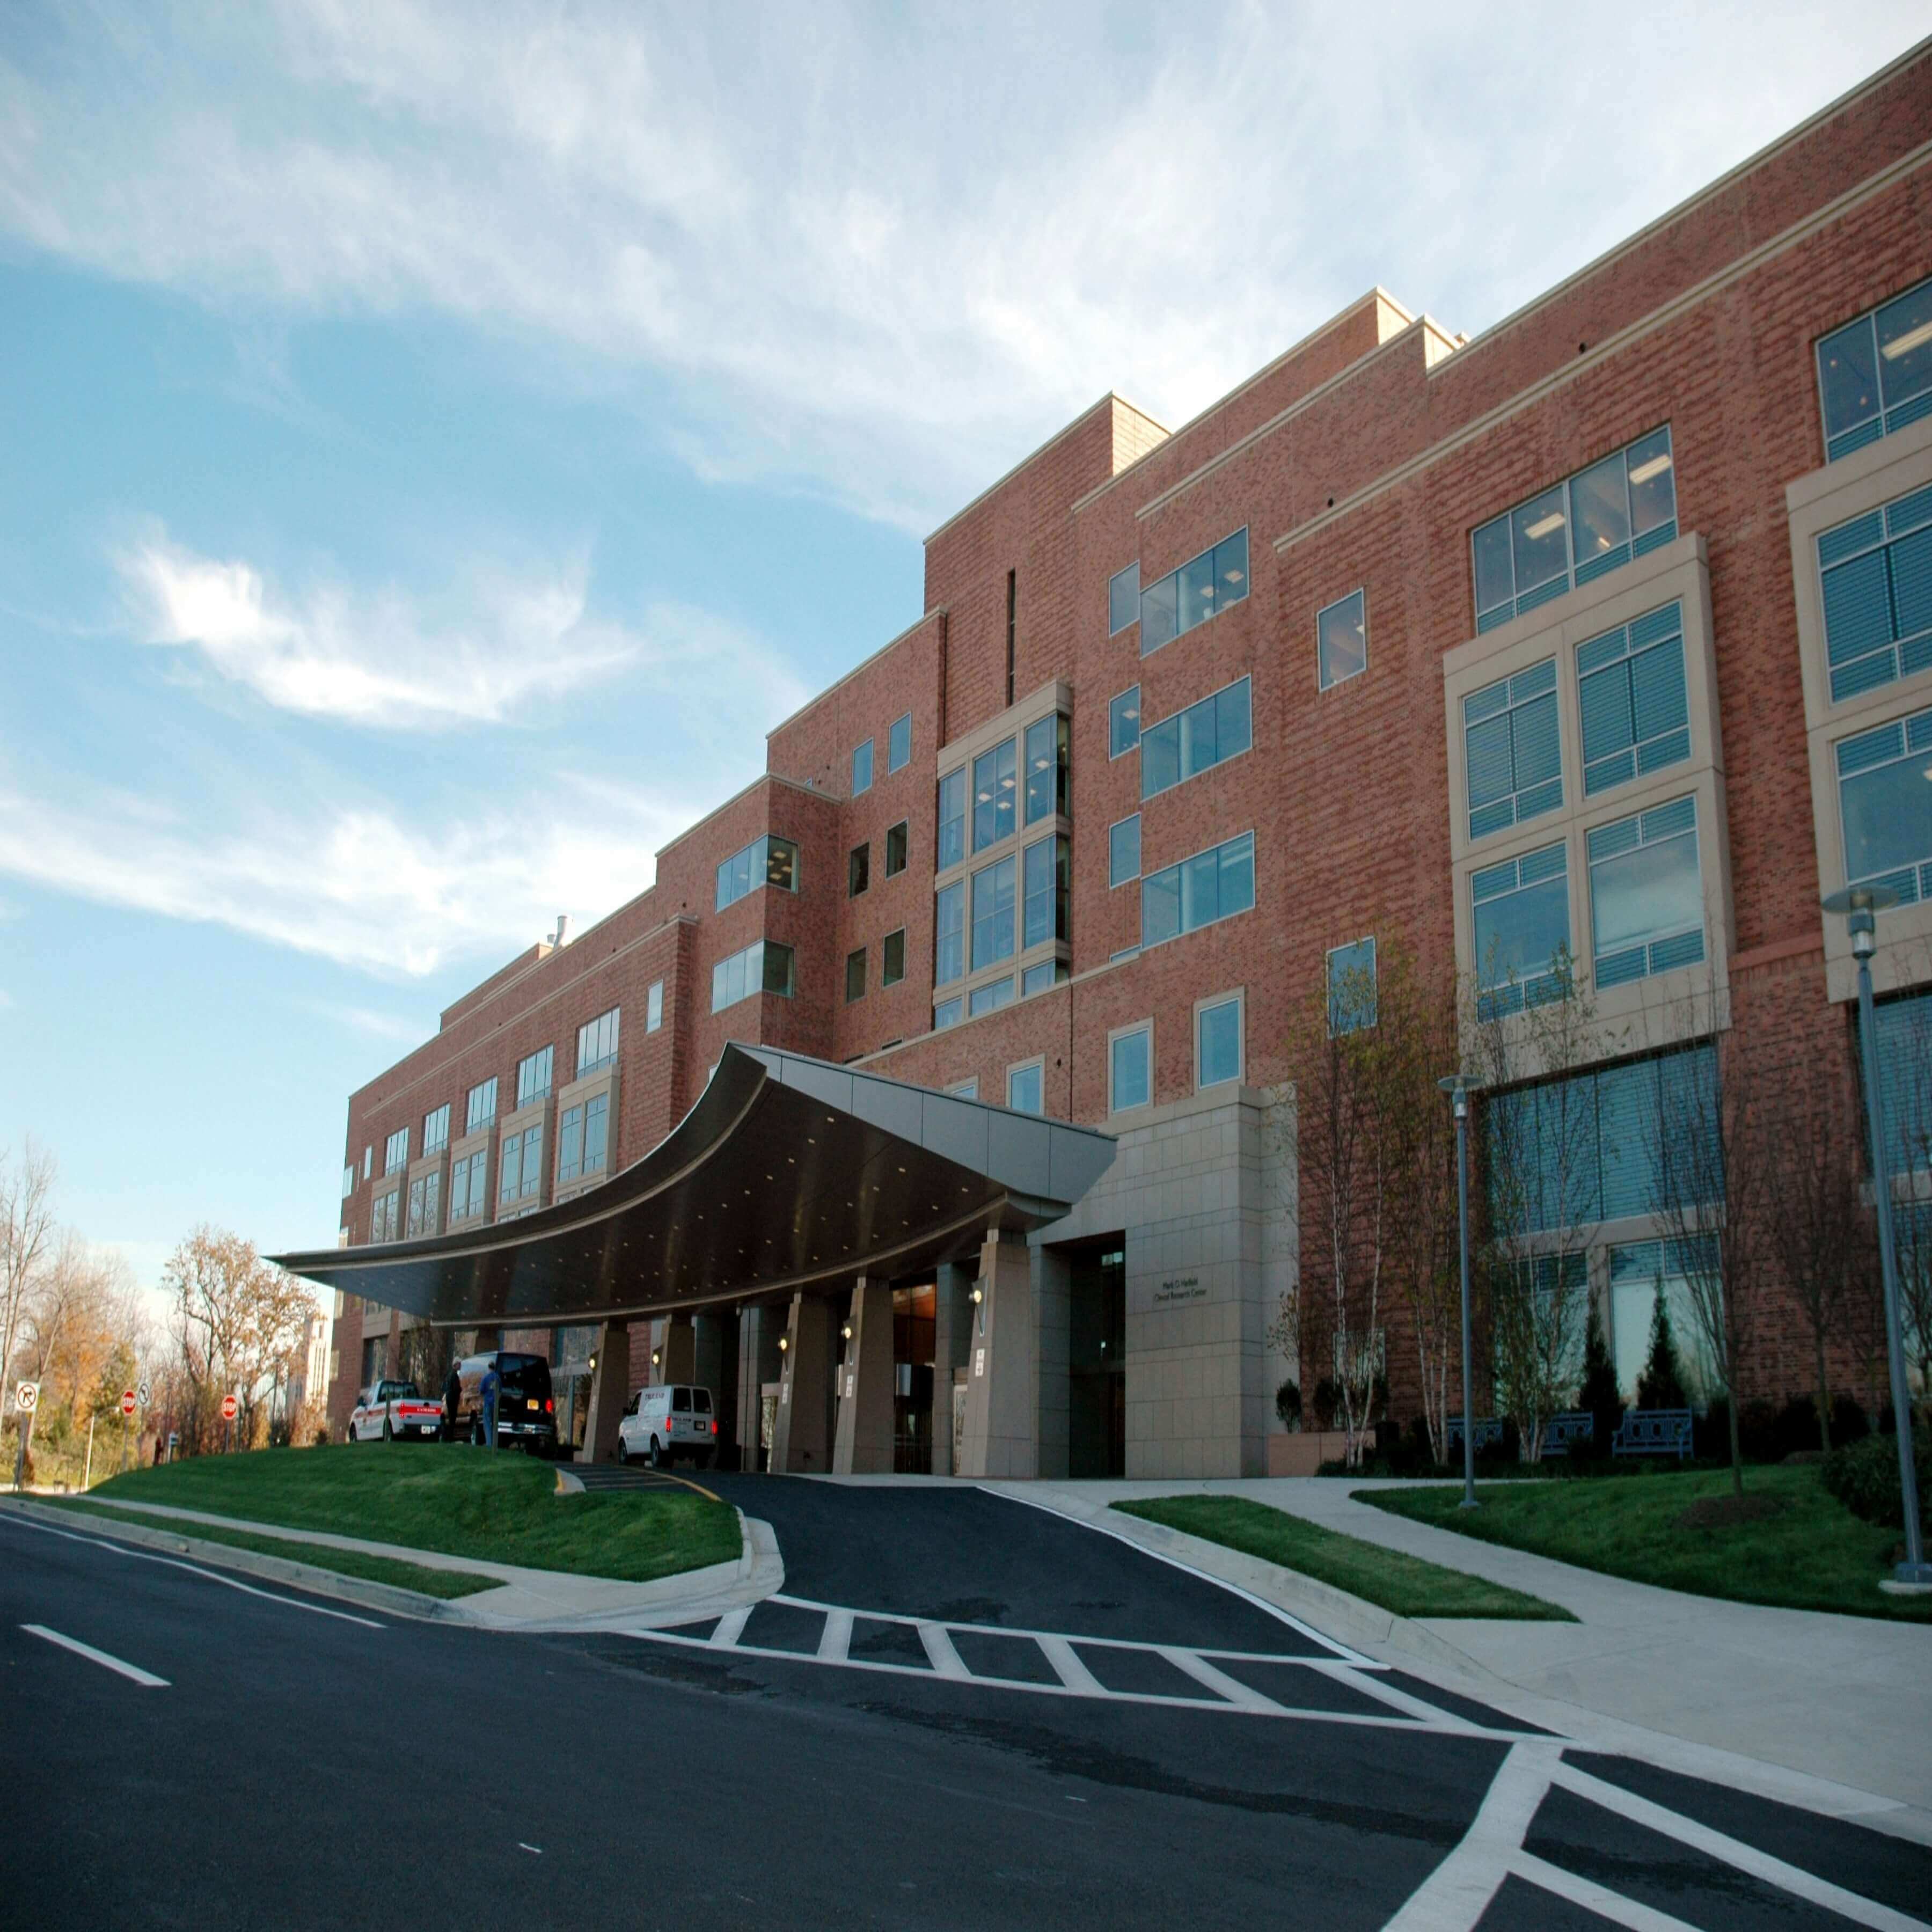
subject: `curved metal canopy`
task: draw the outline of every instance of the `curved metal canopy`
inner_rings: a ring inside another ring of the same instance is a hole
[[[856,1275],[904,1278],[974,1253],[989,1226],[1027,1232],[1060,1218],[1112,1163],[1116,1143],[1098,1132],[942,1094],[769,1047],[728,1046],[704,1094],[677,1127],[637,1162],[585,1195],[516,1218],[425,1239],[272,1257],[304,1278],[447,1325],[573,1323],[612,1316],[660,1314],[848,1284]]]

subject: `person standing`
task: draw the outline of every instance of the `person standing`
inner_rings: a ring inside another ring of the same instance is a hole
[[[460,1406],[461,1382],[460,1364],[452,1363],[445,1383],[442,1394],[444,1414],[441,1438],[447,1442],[455,1440],[456,1426]]]
[[[500,1377],[494,1358],[486,1366],[479,1391],[484,1443],[493,1450],[496,1446],[497,1414]]]

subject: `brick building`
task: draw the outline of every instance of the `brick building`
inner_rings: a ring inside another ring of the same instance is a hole
[[[338,1253],[292,1258],[342,1290],[332,1415],[396,1357],[403,1322],[370,1287],[380,1259],[408,1306],[410,1256],[499,1253],[595,1198],[689,1114],[732,1040],[1112,1136],[1113,1162],[1058,1220],[978,1238],[891,1288],[894,1430],[902,1466],[1184,1475],[1265,1472],[1280,1382],[1303,1372],[1270,1338],[1295,1261],[1286,1035],[1341,967],[1368,984],[1390,943],[1464,982],[1486,1023],[1527,1025],[1564,951],[1591,1004],[1597,1042],[1569,1078],[1599,1120],[1589,1280],[1627,1378],[1667,1255],[1615,1122],[1658,1081],[1695,1073],[1714,1024],[1777,1040],[1787,1058],[1841,1067],[1852,987],[1847,942],[1818,901],[1847,880],[1882,876],[1906,902],[1881,916],[1877,976],[1899,1024],[1932,973],[1932,790],[1912,783],[1932,719],[1932,50],[1924,45],[1561,285],[1472,340],[1373,290],[1178,429],[1106,394],[927,539],[924,614],[768,736],[765,775],[664,849],[651,887],[576,938],[532,947],[446,1011],[437,1035],[350,1097]],[[587,1360],[584,1320],[627,1319],[628,1387],[664,1378],[715,1382],[748,1450],[784,1328],[860,1310],[850,1280],[784,1293],[724,1271],[678,1301],[618,1274],[545,1350]],[[1013,1311],[990,1368],[1017,1423],[954,1436],[976,1282]],[[1810,1387],[1809,1340],[1781,1305],[1759,1324],[1746,1392]],[[848,1380],[831,1348],[822,1400],[844,1402]]]

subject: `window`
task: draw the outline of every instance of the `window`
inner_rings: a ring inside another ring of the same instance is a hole
[[[646,1005],[646,1034],[659,1030],[662,1024],[664,985],[662,980],[652,983],[648,990]]]
[[[1151,1096],[1151,1022],[1148,1022],[1111,1036],[1109,1045],[1109,1108],[1115,1113],[1150,1104]]]
[[[1248,534],[1245,527],[1142,591],[1140,601],[1140,649],[1143,657],[1210,619],[1220,609],[1245,598],[1248,593]]]
[[[1470,838],[1473,840],[1560,808],[1563,802],[1556,660],[1552,658],[1466,697],[1463,704]]]
[[[934,1010],[934,1030],[945,1030],[959,1023],[963,1016],[963,999],[958,995],[946,1000],[936,1004]]]
[[[1567,847],[1562,842],[1474,873],[1472,880],[1474,944],[1478,990],[1478,1017],[1486,1020],[1561,996],[1563,985],[1555,969],[1558,956],[1569,950]]]
[[[873,740],[869,738],[854,748],[851,758],[851,794],[855,797],[868,791],[873,783]]]
[[[968,1002],[969,1016],[976,1016],[996,1010],[1013,1000],[1016,986],[1011,976],[979,986],[970,991]]]
[[[938,785],[936,871],[943,872],[963,861],[966,856],[965,842],[966,769],[964,766],[941,778]]]
[[[1834,460],[1932,412],[1932,280],[1928,280],[1820,340],[1816,351],[1827,460]]]
[[[971,1078],[944,1089],[948,1096],[977,1101],[977,1078]]]
[[[975,970],[1010,956],[1014,950],[1014,912],[1017,867],[1015,857],[1010,856],[974,874],[972,882],[971,968]]]
[[[470,1175],[473,1160],[478,1157],[459,1157],[451,1163],[449,1201],[449,1220],[452,1225],[469,1217],[472,1210],[470,1197]],[[475,1211],[480,1212],[482,1204],[479,1202]]]
[[[1591,830],[1587,837],[1596,984],[1600,990],[1702,961],[1705,956],[1703,908],[1694,797],[1688,796]]]
[[[797,889],[798,853],[795,842],[776,835],[766,835],[755,840],[716,868],[716,910],[722,910],[756,889],[767,886],[795,892]]]
[[[1586,796],[1689,758],[1690,744],[1681,603],[1673,602],[1577,646],[1576,662],[1584,764],[1584,791]]]
[[[559,1119],[559,1166],[557,1178],[560,1186],[578,1179],[581,1174],[584,1119],[584,1108],[580,1105],[565,1108]]]
[[[1327,955],[1327,995],[1330,1035],[1338,1036],[1375,1026],[1377,1018],[1377,942],[1372,936],[1329,951]]]
[[[1070,975],[1066,961],[1056,958],[1042,961],[1024,970],[1022,976],[1022,997],[1030,997],[1066,980]]]
[[[1318,688],[1324,691],[1365,670],[1366,658],[1365,592],[1359,588],[1349,596],[1322,609],[1317,614],[1318,668]]]
[[[1670,430],[1666,425],[1476,530],[1472,538],[1477,628],[1479,634],[1670,542],[1677,535],[1674,472]]]
[[[905,932],[902,928],[886,934],[882,946],[880,982],[882,988],[898,983],[904,976]]]
[[[889,774],[899,770],[910,762],[912,753],[912,738],[913,723],[911,714],[908,712],[894,722],[889,728],[887,768]]]
[[[583,1170],[586,1177],[605,1169],[608,1151],[608,1094],[600,1092],[586,1102],[585,1109]]]
[[[560,1186],[604,1170],[608,1154],[608,1096],[600,1092],[584,1104],[567,1108],[560,1118],[559,1132],[560,1161],[557,1176]]]
[[[848,898],[856,897],[865,892],[869,886],[869,841],[851,849],[848,855]]]
[[[541,1124],[535,1124],[518,1132],[506,1135],[502,1144],[499,1196],[500,1205],[537,1198],[541,1195],[544,1136]]]
[[[793,948],[775,941],[760,940],[716,963],[713,969],[712,1010],[714,1013],[760,992],[791,997],[794,991]]]
[[[518,1068],[518,1107],[522,1107],[549,1095],[552,1089],[553,1048],[548,1046],[520,1061]]]
[[[410,1129],[405,1127],[388,1134],[386,1144],[384,1170],[386,1174],[406,1166],[409,1159]]]
[[[1647,1363],[1656,1301],[1663,1296],[1688,1394],[1706,1398],[1722,1391],[1696,1312],[1690,1276],[1711,1282],[1715,1275],[1709,1257],[1696,1255],[1690,1242],[1660,1240],[1614,1245],[1609,1249],[1610,1347],[1620,1392],[1632,1402]]]
[[[418,1177],[410,1183],[408,1192],[405,1234],[410,1239],[419,1238],[424,1232],[425,1177]]]
[[[1932,486],[1927,486],[1820,535],[1817,542],[1832,699],[1834,703],[1932,667]]]
[[[1834,748],[1846,876],[1850,884],[1881,883],[1898,892],[1902,903],[1912,904],[1932,899],[1932,788],[1924,776],[1928,752],[1932,752],[1932,710],[1925,710],[1840,741]]]
[[[974,760],[972,767],[973,802],[973,849],[976,853],[1011,835],[1014,829],[1016,776],[1015,740],[1010,740]]]
[[[1146,730],[1142,737],[1142,796],[1146,800],[1250,748],[1251,742],[1250,678],[1244,677]]]
[[[354,1166],[352,1162],[345,1166],[342,1177],[341,1198],[346,1199],[352,1192],[356,1178]]]
[[[1874,1036],[1886,1142],[1885,1164],[1897,1195],[1898,1179],[1923,1172],[1932,1164],[1932,1117],[1928,1116],[1932,1090],[1927,1070],[1932,1066],[1932,994],[1921,992],[1879,1000],[1874,1008]],[[1900,1200],[1895,1210],[1895,1221],[1901,1222],[1908,1212],[1914,1216],[1913,1226],[1901,1231],[1900,1266],[1921,1275],[1932,1235],[1923,1220],[1929,1204],[1916,1185],[1908,1187],[1912,1204]]]
[[[887,829],[884,842],[884,874],[890,878],[904,871],[908,865],[909,828],[908,821],[902,820]]]
[[[934,985],[941,986],[963,976],[965,971],[965,881],[962,879],[938,891],[935,900]]]
[[[1069,815],[1070,727],[1066,716],[1055,714],[1035,722],[1027,728],[1024,736],[1026,765],[1024,822],[1030,826],[1052,814]]]
[[[1111,576],[1108,584],[1109,635],[1115,634],[1138,620],[1140,604],[1139,567],[1137,562]]]
[[[425,1155],[442,1150],[448,1144],[451,1108],[447,1102],[424,1116],[422,1150]]]
[[[1242,999],[1238,995],[1199,1006],[1196,1012],[1196,1083],[1198,1089],[1240,1080],[1242,1072]]]
[[[844,986],[846,1002],[850,1004],[863,998],[866,989],[867,970],[867,950],[862,947],[848,953],[845,962]]]
[[[1006,1106],[1010,1109],[1037,1115],[1043,1113],[1043,1066],[1038,1060],[1008,1070],[1006,1084]]]
[[[1143,949],[1252,908],[1254,902],[1253,835],[1249,832],[1144,879],[1141,904]]]
[[[363,1346],[362,1382],[365,1388],[372,1388],[380,1378],[384,1371],[386,1360],[387,1340],[386,1336],[365,1340]]]
[[[616,1062],[618,1054],[620,1009],[614,1007],[579,1028],[578,1031],[576,1070],[578,1078]]]
[[[1024,892],[1022,908],[1023,948],[1054,940],[1064,940],[1070,937],[1070,842],[1064,835],[1038,841],[1026,848],[1024,855]]]
[[[1138,878],[1140,868],[1140,815],[1136,813],[1109,827],[1109,885],[1112,889]]]
[[[398,1238],[399,1191],[392,1190],[372,1201],[370,1243],[389,1243]]]
[[[1139,744],[1140,691],[1138,684],[1111,699],[1108,709],[1110,760],[1132,751]]]
[[[467,1097],[466,1132],[473,1132],[494,1123],[496,1111],[496,1080],[494,1076],[470,1090]]]

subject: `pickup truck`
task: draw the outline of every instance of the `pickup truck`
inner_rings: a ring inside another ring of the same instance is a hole
[[[442,1433],[444,1408],[440,1400],[422,1396],[414,1381],[385,1378],[364,1391],[350,1417],[347,1438],[351,1442],[381,1440],[434,1439]]]

